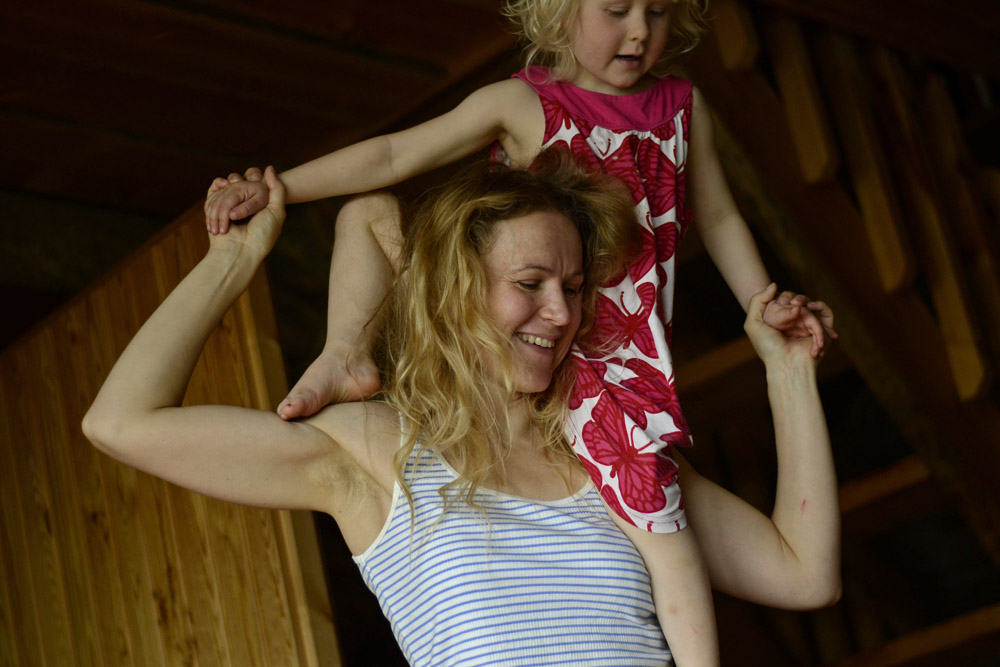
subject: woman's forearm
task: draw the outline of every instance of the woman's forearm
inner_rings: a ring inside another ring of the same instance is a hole
[[[796,559],[803,574],[813,581],[819,598],[829,597],[831,602],[840,596],[840,515],[836,477],[828,430],[817,386],[815,365],[808,360],[799,358],[768,367],[768,390],[774,421],[779,470],[775,504],[772,520]]]
[[[140,329],[117,361],[84,420],[84,429],[98,445],[119,430],[124,421],[139,418],[154,409],[179,405],[194,367],[207,338],[237,297],[246,289],[261,260],[232,247],[222,250],[210,250],[206,256],[180,283]]]

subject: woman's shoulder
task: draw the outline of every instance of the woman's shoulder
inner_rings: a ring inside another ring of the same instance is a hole
[[[304,423],[323,432],[356,464],[359,470],[365,473],[386,489],[391,489],[394,480],[393,457],[401,442],[402,431],[399,413],[391,406],[381,401],[369,400],[355,402],[331,404],[315,415],[305,420]]]

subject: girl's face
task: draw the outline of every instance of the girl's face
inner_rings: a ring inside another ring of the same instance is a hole
[[[488,282],[487,307],[492,319],[513,338],[513,354],[514,390],[523,393],[536,393],[548,388],[556,369],[568,353],[581,320],[581,290],[584,280],[581,240],[577,230],[565,216],[556,212],[542,211],[498,223],[494,227],[492,243],[483,258]]]
[[[674,0],[580,0],[578,12],[570,32],[570,44],[578,66],[571,83],[587,90],[614,95],[630,94],[647,88],[654,82],[649,73],[658,61],[666,47],[669,27],[669,16]]]

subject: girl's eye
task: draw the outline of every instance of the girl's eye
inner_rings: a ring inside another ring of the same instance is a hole
[[[580,288],[570,285],[564,286],[564,294],[571,297],[577,297],[580,293]]]

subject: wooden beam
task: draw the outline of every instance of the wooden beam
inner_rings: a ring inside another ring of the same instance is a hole
[[[844,37],[829,31],[823,31],[817,43],[817,54],[834,114],[850,175],[865,225],[867,239],[876,261],[883,289],[890,293],[909,284],[915,272],[908,241],[903,230],[898,200],[884,150],[882,139],[868,102],[869,82],[863,77],[853,44]]]
[[[1000,655],[1000,605],[992,605],[934,626],[913,633],[878,648],[866,651],[834,663],[831,667],[934,667],[942,665],[969,665]]]
[[[985,74],[995,79],[1000,78],[1000,50],[996,46],[1000,41],[1000,7],[992,0],[957,0],[947,3],[906,0],[809,0],[754,0],[759,3],[773,7],[808,20],[834,27],[875,42],[889,45],[934,61],[950,64],[962,69]]]
[[[830,303],[837,315],[843,348],[912,447],[927,462],[941,485],[959,496],[963,510],[991,556],[1000,563],[1000,491],[992,473],[1000,467],[1000,454],[994,445],[1000,426],[1000,409],[988,396],[964,404],[959,400],[943,350],[944,344],[936,323],[919,297],[908,290],[888,296],[873,288],[878,278],[864,239],[863,222],[847,194],[834,184],[807,186],[799,178],[794,148],[787,129],[781,123],[781,105],[764,75],[756,70],[736,74],[725,69],[719,60],[711,32],[689,62],[689,71],[723,122],[717,123],[717,133],[732,132],[745,154],[722,159],[725,167],[740,169],[740,176],[758,195],[753,204],[760,212],[755,231],[764,235],[798,283],[806,287],[811,294]]]
[[[883,124],[892,156],[895,178],[901,193],[908,226],[919,252],[924,277],[928,285],[958,394],[964,401],[982,395],[988,387],[990,371],[988,363],[977,342],[978,325],[969,306],[965,267],[959,259],[950,229],[960,226],[954,213],[948,215],[939,193],[932,162],[926,150],[927,137],[939,130],[918,124],[913,111],[917,103],[906,74],[896,56],[884,48],[868,50],[868,62],[876,84],[873,88],[884,114]]]
[[[935,481],[929,468],[918,456],[910,456],[892,465],[841,486],[839,495],[845,536],[857,540],[862,540],[905,522],[938,507],[947,500],[946,495]]]
[[[925,77],[915,98],[915,107],[921,110],[926,143],[934,170],[943,192],[947,193],[948,208],[951,213],[948,228],[954,238],[960,260],[967,273],[969,293],[980,317],[982,337],[993,355],[994,364],[1000,364],[1000,240],[997,234],[996,215],[991,221],[987,209],[986,196],[977,177],[976,167],[951,98],[942,77],[936,74]]]
[[[763,13],[763,27],[769,58],[787,118],[804,180],[808,183],[828,182],[833,178],[840,164],[840,159],[830,124],[801,26],[793,17],[779,12],[769,11]]]
[[[718,34],[718,46],[722,62],[728,70],[743,70],[751,68],[759,58],[760,46],[753,20],[747,7],[743,0],[716,0],[711,7],[713,18],[713,28]]]

